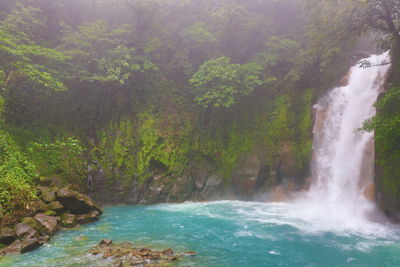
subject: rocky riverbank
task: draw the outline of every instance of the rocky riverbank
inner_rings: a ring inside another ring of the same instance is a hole
[[[177,260],[184,256],[193,256],[197,253],[192,251],[182,254],[177,254],[170,248],[165,249],[161,251],[153,250],[147,247],[134,247],[132,243],[127,242],[117,243],[113,243],[112,240],[102,239],[98,245],[90,250],[88,251],[93,255],[101,255],[105,259],[112,259],[115,266],[138,266],[136,267],[145,266],[149,266],[158,265],[169,263]]]
[[[96,221],[103,212],[88,196],[73,190],[68,186],[60,188],[55,186],[38,186],[39,198],[29,206],[29,212],[23,217],[19,219],[17,223],[4,226],[0,228],[0,256],[11,254],[17,254],[29,251],[39,247],[50,240],[57,230],[74,227],[78,225]]]

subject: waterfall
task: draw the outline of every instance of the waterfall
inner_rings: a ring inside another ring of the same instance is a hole
[[[356,225],[368,221],[375,210],[375,204],[373,200],[374,186],[374,150],[373,133],[358,130],[366,120],[372,118],[375,114],[374,104],[383,85],[386,74],[390,68],[390,64],[381,64],[389,61],[389,51],[381,55],[373,55],[367,59],[372,65],[368,68],[361,68],[360,64],[352,67],[349,73],[347,85],[333,89],[315,105],[316,117],[314,128],[313,155],[311,164],[312,180],[310,189],[300,202],[307,205],[304,216],[311,219]]]

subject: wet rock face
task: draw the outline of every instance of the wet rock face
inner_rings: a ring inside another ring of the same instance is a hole
[[[243,200],[258,200],[261,195],[288,181],[299,181],[295,188],[300,188],[307,174],[308,166],[300,167],[296,165],[292,147],[288,144],[284,144],[280,155],[271,163],[265,162],[266,156],[260,151],[255,151],[248,154],[239,159],[230,177],[224,177],[219,173],[216,163],[210,159],[203,159],[196,162],[191,162],[187,172],[174,176],[167,172],[159,173],[155,172],[142,182],[138,182],[135,177],[127,177],[122,170],[115,171],[114,178],[106,177],[105,173],[110,173],[110,171],[104,171],[101,165],[97,161],[96,166],[92,166],[88,175],[89,195],[98,202],[104,204],[118,204],[122,203],[134,205],[141,204],[149,204],[174,202],[216,200],[226,199]]]

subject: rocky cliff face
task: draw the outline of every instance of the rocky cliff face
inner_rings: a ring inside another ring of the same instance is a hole
[[[283,155],[277,160],[277,164],[272,166],[262,160],[262,155],[252,153],[243,157],[232,172],[232,176],[227,178],[217,172],[217,168],[213,162],[204,160],[200,162],[192,163],[193,167],[189,171],[178,177],[171,176],[166,173],[156,171],[142,182],[132,179],[113,179],[112,181],[105,175],[106,171],[99,166],[89,172],[89,195],[99,203],[108,204],[124,203],[129,204],[150,204],[168,202],[181,202],[189,200],[195,201],[218,200],[251,200],[264,201],[268,200],[279,201],[284,200],[289,191],[301,188],[306,176],[308,167],[297,168],[289,153]]]

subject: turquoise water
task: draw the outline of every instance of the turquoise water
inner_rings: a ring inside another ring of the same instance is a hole
[[[332,224],[322,221],[309,221],[302,216],[299,207],[289,204],[274,204],[227,201],[219,202],[172,204],[166,204],[150,206],[119,206],[107,207],[100,221],[71,230],[59,232],[50,243],[35,251],[19,256],[9,256],[0,260],[0,266],[110,266],[109,261],[89,255],[86,251],[104,238],[109,238],[116,242],[127,241],[160,249],[170,247],[179,252],[196,251],[199,255],[186,257],[172,266],[306,266],[310,267],[355,266],[395,267],[400,265],[400,230],[394,226],[370,223],[359,228],[350,225]]]

